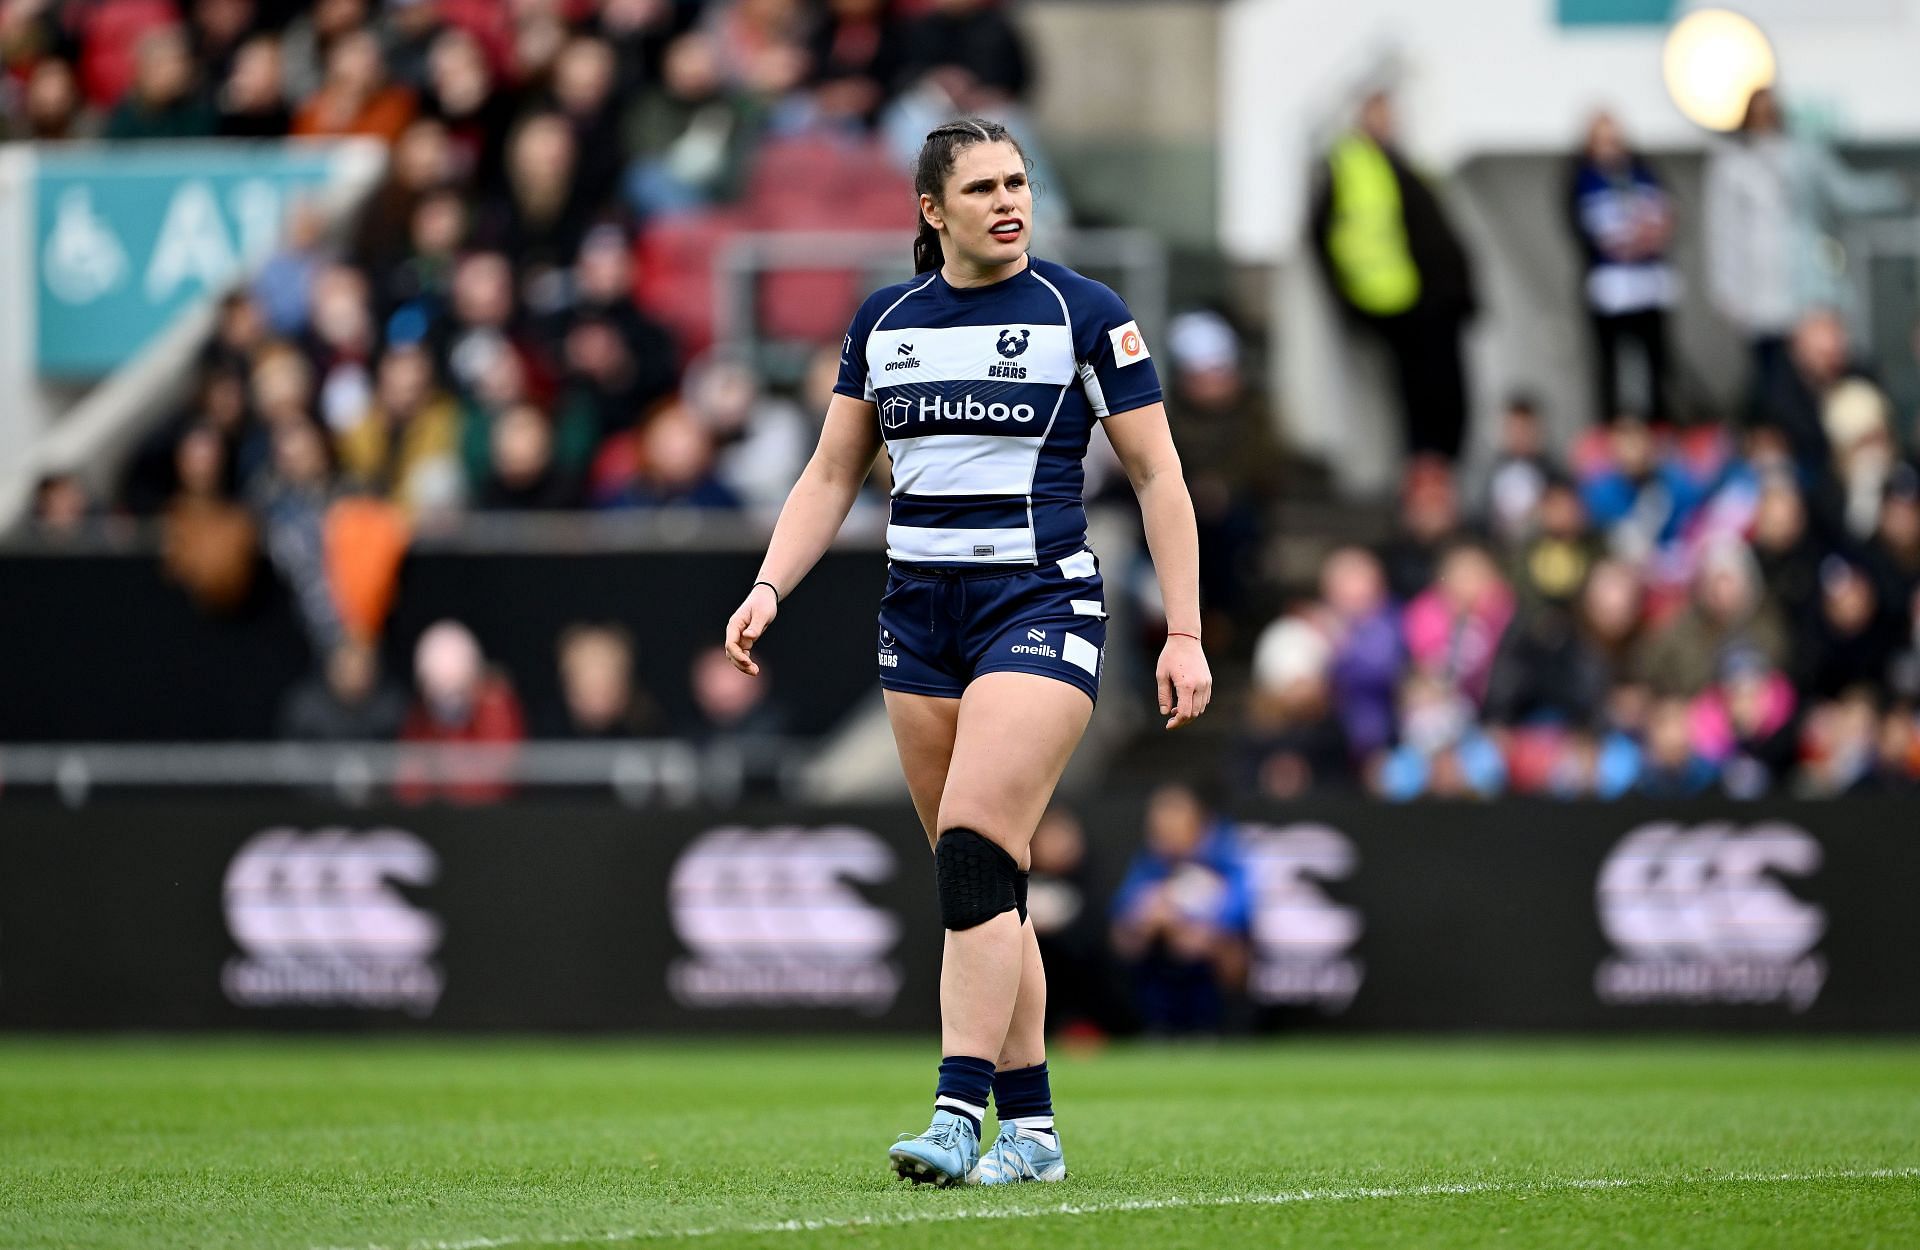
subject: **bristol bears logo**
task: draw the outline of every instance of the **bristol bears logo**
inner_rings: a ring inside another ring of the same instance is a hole
[[[671,964],[667,982],[675,1000],[688,1007],[850,1007],[876,1015],[890,1008],[900,989],[902,973],[888,956],[898,942],[902,924],[893,913],[868,901],[853,883],[881,883],[895,875],[895,854],[875,833],[857,827],[837,826],[818,829],[722,827],[699,836],[681,855],[669,879],[668,903],[676,934],[691,954]]]
[[[1242,826],[1253,905],[1252,932],[1254,960],[1249,976],[1249,993],[1254,1000],[1265,1005],[1312,1006],[1330,1015],[1349,1006],[1364,978],[1364,964],[1350,952],[1365,926],[1358,910],[1329,898],[1321,884],[1350,877],[1357,866],[1357,852],[1347,836],[1330,827],[1314,823],[1280,827]]]
[[[1596,900],[1601,929],[1620,952],[1601,961],[1594,986],[1601,1001],[1612,1004],[1780,1004],[1798,1013],[1813,1005],[1827,977],[1827,960],[1814,949],[1826,931],[1825,910],[1798,897],[1779,878],[1809,874],[1821,866],[1821,845],[1805,831],[1782,823],[1759,824],[1744,832],[1724,821],[1691,826],[1659,821],[1633,830],[1611,851],[1597,878]]]
[[[1003,329],[1000,333],[996,346],[999,353],[1004,357],[1011,359],[1019,356],[1027,350],[1031,333],[1030,329],[1023,328],[1017,331],[1010,329]]]
[[[912,417],[913,406],[910,400],[896,396],[885,401],[881,407],[881,420],[883,427],[888,430],[896,430],[907,424]]]
[[[406,897],[395,884],[421,888],[439,875],[436,853],[412,834],[395,828],[356,833],[340,827],[304,832],[277,827],[254,836],[233,856],[224,881],[224,905],[229,932],[244,954],[227,961],[221,979],[229,1000],[243,1007],[346,1007],[405,1010],[420,1017],[430,1014],[442,993],[445,975],[432,959],[443,937],[441,920]]]

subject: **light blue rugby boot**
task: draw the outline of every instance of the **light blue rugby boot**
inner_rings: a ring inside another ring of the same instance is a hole
[[[937,1110],[927,1131],[917,1136],[903,1135],[889,1152],[893,1170],[899,1176],[915,1183],[947,1187],[964,1183],[978,1162],[980,1151],[978,1131],[967,1118],[951,1111]]]
[[[1058,1132],[1054,1127],[1036,1128],[1009,1121],[1000,1125],[996,1139],[982,1155],[968,1179],[970,1183],[985,1185],[1010,1184],[1030,1181],[1051,1182],[1065,1180],[1067,1172]]]

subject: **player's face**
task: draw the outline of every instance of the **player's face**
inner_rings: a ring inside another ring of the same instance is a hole
[[[949,256],[979,269],[990,269],[1015,262],[1028,251],[1032,217],[1032,194],[1025,165],[1018,151],[1007,142],[974,143],[956,154],[954,167],[946,182],[942,201],[937,205],[923,196],[923,209],[934,224],[947,230]]]

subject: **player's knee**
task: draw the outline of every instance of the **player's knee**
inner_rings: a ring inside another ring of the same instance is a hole
[[[935,845],[936,881],[943,927],[954,932],[974,928],[1005,912],[1016,911],[1024,923],[1027,873],[1021,872],[1015,859],[1004,849],[972,829],[952,826],[941,833]]]

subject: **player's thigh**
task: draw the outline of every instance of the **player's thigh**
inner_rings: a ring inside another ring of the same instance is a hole
[[[888,690],[882,692],[904,774],[917,812],[931,843],[936,835],[938,813],[954,747],[961,700]]]
[[[937,829],[970,828],[1000,844],[1026,869],[1030,837],[1090,719],[1094,703],[1085,691],[1070,683],[1035,674],[1003,671],[984,674],[969,684],[961,700],[955,739],[938,813]]]

